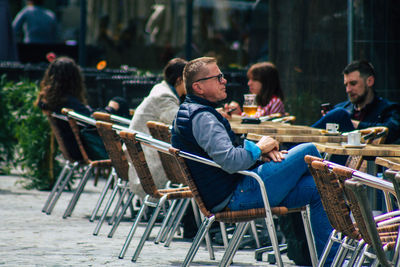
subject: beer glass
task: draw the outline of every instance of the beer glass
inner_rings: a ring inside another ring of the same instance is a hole
[[[246,115],[253,118],[257,111],[256,98],[256,94],[245,94],[244,97],[243,111]]]

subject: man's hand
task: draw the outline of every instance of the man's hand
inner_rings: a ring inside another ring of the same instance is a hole
[[[275,162],[281,162],[285,157],[283,155],[289,153],[285,150],[280,151],[276,150],[273,150],[266,154],[263,154],[262,156],[262,160],[265,162],[270,162],[271,160]]]
[[[229,114],[233,114],[240,115],[242,113],[239,103],[235,102],[237,101],[232,101],[228,104],[227,102],[224,106],[224,110]]]
[[[279,142],[269,136],[263,136],[256,144],[260,149],[261,150],[261,154],[267,154],[272,151],[274,150],[279,151]]]

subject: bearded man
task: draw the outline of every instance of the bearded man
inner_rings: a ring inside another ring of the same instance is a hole
[[[373,87],[375,82],[375,71],[371,63],[362,60],[360,61],[355,61],[346,66],[343,71],[344,83],[348,97],[348,101],[337,104],[334,109],[325,114],[322,118],[313,125],[313,127],[325,129],[327,123],[335,123],[339,124],[339,130],[344,132],[378,126],[383,126],[389,129],[388,135],[386,139],[386,143],[393,143],[400,138],[400,106],[396,103],[391,102],[377,95]]]

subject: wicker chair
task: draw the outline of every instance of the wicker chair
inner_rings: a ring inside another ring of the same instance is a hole
[[[98,121],[106,118],[97,113],[94,117],[97,119],[96,126],[100,136],[102,139],[113,166],[118,178],[110,197],[104,209],[101,217],[93,233],[95,236],[99,233],[101,226],[105,219],[117,193],[121,194],[119,198],[109,224],[113,223],[122,204],[125,197],[128,195],[125,205],[123,205],[123,209],[108,236],[112,237],[115,231],[128,207],[130,206],[132,215],[133,215],[133,210],[132,201],[134,194],[129,191],[128,183],[129,181],[128,173],[129,167],[126,156],[122,149],[121,141],[119,136],[112,127],[113,126],[110,122]],[[98,203],[95,208],[96,212],[99,208],[103,199],[99,199]],[[105,186],[103,192],[109,190]],[[107,187],[111,186],[106,184]],[[95,215],[94,211],[93,215]]]
[[[59,148],[65,160],[65,163],[62,170],[58,176],[56,181],[41,211],[50,215],[55,206],[57,201],[70,180],[74,172],[80,165],[84,164],[81,158],[74,158],[72,153],[70,153],[71,143],[68,147],[65,142],[61,133],[61,129],[59,127],[59,120],[64,120],[67,124],[67,118],[62,115],[54,113],[46,112],[49,124],[53,133],[55,137]]]
[[[398,263],[399,241],[398,237],[400,222],[400,217],[386,217],[387,222],[377,223],[374,219],[367,196],[366,187],[356,180],[351,179],[345,181],[345,187],[354,193],[356,201],[352,204],[360,210],[360,216],[354,216],[364,241],[367,243],[363,250],[357,266],[361,266],[365,259],[365,257],[375,258],[383,266],[392,266]],[[395,250],[392,263],[387,257],[385,252],[391,250]],[[373,248],[375,255],[368,252],[369,247]],[[393,223],[389,221],[394,221]]]
[[[158,151],[164,169],[166,173],[169,180],[173,183],[185,184],[185,179],[182,174],[179,170],[179,164],[176,160],[174,156]],[[171,137],[171,133],[168,125],[160,122],[150,121],[146,123],[151,134],[154,138],[165,142],[170,144]],[[223,243],[225,248],[229,247],[228,246],[228,237],[226,233],[226,227],[224,222],[220,222],[220,226]],[[194,214],[197,225],[199,227],[201,223],[200,219],[199,210],[196,203],[194,199],[191,199]],[[257,248],[260,248],[260,242],[257,233],[256,223],[252,220],[251,225],[252,232]],[[166,237],[165,231],[162,235],[163,236],[159,236],[155,239],[155,243],[164,242]],[[168,246],[172,239],[173,233],[177,230],[173,229],[164,245]],[[179,225],[175,223],[174,224],[174,220],[170,220],[171,223],[175,225],[175,228]],[[207,236],[206,241],[207,242],[210,240]],[[213,253],[211,253],[211,258],[213,258]],[[168,229],[169,225],[165,228]],[[209,243],[207,246],[210,248]],[[178,218],[179,220],[182,218]]]
[[[154,241],[156,244],[160,242],[164,242],[164,246],[168,247],[172,240],[175,232],[176,232],[179,225],[177,222],[181,221],[186,209],[182,210],[183,205],[185,200],[181,200],[178,204],[176,201],[173,202],[157,236]],[[176,160],[172,155],[164,153],[158,151],[159,156],[164,170],[169,181],[169,185],[176,185],[181,186],[185,184],[184,178],[179,171],[179,165]],[[152,137],[167,143],[170,143],[171,137],[171,133],[168,125],[160,122],[148,121],[146,124]],[[198,227],[201,222],[197,206],[193,198],[191,198],[191,202],[195,219]],[[226,236],[225,234],[223,240],[226,241]]]
[[[357,266],[361,266],[367,256],[368,257],[374,259],[376,258],[382,266],[392,266],[384,252],[390,250],[395,250],[393,259],[394,263],[398,261],[398,252],[399,245],[398,238],[398,231],[400,224],[400,214],[398,211],[385,213],[374,218],[370,207],[370,203],[367,196],[367,187],[355,178],[353,178],[354,174],[354,170],[341,166],[336,165],[332,167],[332,172],[338,179],[345,193],[351,211],[356,223],[358,230],[362,237],[362,239],[366,244],[363,248],[361,257],[357,260]],[[373,248],[375,255],[367,251],[371,248]]]
[[[386,137],[388,133],[388,128],[386,127],[370,127],[368,128],[359,130],[361,134],[362,138],[362,141],[367,144],[383,144],[385,141]],[[367,168],[367,162],[366,162],[364,157],[362,156],[349,156],[347,160],[345,165],[350,168],[364,172],[366,172]]]
[[[90,176],[92,170],[101,168],[105,168],[110,169],[112,166],[111,159],[99,160],[92,160],[89,158],[80,136],[80,129],[78,125],[78,120],[82,123],[89,124],[94,126],[96,122],[92,119],[72,111],[71,109],[63,108],[62,113],[67,116],[69,124],[71,128],[78,146],[83,158],[83,162],[88,166],[69,203],[64,213],[63,218],[67,218],[71,215],[88,180]]]
[[[128,131],[121,131],[119,134],[126,146],[131,159],[146,195],[141,208],[129,233],[118,258],[123,258],[136,230],[138,224],[148,206],[156,207],[140,240],[136,250],[132,258],[133,263],[137,260],[145,242],[148,238],[154,225],[156,219],[162,207],[167,200],[184,199],[188,199],[192,198],[192,193],[187,187],[166,189],[159,190],[156,186],[149,169],[140,143],[136,138],[136,133]]]
[[[331,266],[341,266],[339,265],[343,260],[343,258],[349,250],[353,251],[353,256],[349,262],[349,266],[353,265],[359,252],[362,247],[363,243],[360,243],[361,236],[358,230],[351,220],[349,208],[345,199],[344,193],[339,181],[329,168],[328,164],[320,158],[307,155],[305,158],[305,162],[307,163],[321,197],[321,201],[325,210],[331,225],[334,229],[331,234],[328,242],[320,258],[318,266],[324,266],[327,257],[334,243],[340,243],[341,245]],[[356,246],[352,245],[356,240]]]
[[[283,264],[277,239],[274,223],[272,219],[272,214],[279,215],[287,214],[289,210],[285,207],[276,207],[270,208],[266,194],[265,187],[260,185],[264,201],[265,208],[261,208],[238,211],[224,211],[213,213],[207,209],[198,190],[195,182],[192,178],[189,170],[182,155],[190,159],[203,160],[202,163],[218,166],[212,161],[188,154],[171,147],[170,152],[176,158],[179,163],[182,174],[185,178],[186,182],[189,186],[198,205],[205,218],[194,240],[190,249],[187,254],[182,266],[189,266],[193,259],[200,245],[200,243],[206,235],[211,225],[214,221],[218,221],[228,223],[237,223],[237,228],[221,261],[219,266],[226,266],[230,264],[242,238],[249,224],[249,222],[259,218],[265,219],[272,245],[276,261],[278,266],[283,266]],[[303,211],[303,221],[305,225],[306,234],[310,250],[310,256],[314,264],[316,261],[315,250],[311,232],[310,224],[306,218],[309,216]],[[251,172],[243,171],[239,173],[251,176],[262,184],[262,180],[259,176]]]

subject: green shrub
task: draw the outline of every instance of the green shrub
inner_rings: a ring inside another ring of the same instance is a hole
[[[39,89],[37,84],[26,80],[17,83],[11,82],[7,82],[4,75],[1,80],[0,103],[0,124],[5,126],[0,135],[0,162],[3,161],[3,171],[9,171],[9,169],[18,167],[22,171],[22,175],[27,178],[24,185],[28,188],[35,188],[41,190],[50,188],[54,182],[54,173],[58,173],[60,169],[59,165],[55,159],[54,151],[57,151],[52,144],[54,143],[46,116],[42,114],[41,110],[34,105],[35,100]]]

